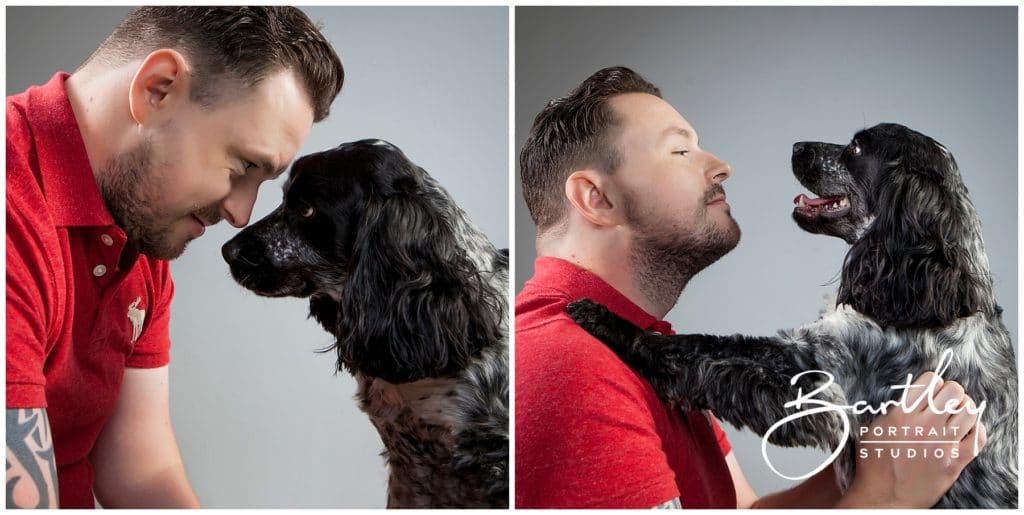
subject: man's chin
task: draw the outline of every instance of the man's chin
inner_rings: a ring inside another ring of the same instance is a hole
[[[741,238],[741,230],[738,224],[734,219],[730,217],[728,225],[724,230],[726,240],[731,243],[728,250],[731,250],[737,246]]]
[[[176,247],[165,247],[163,248],[146,250],[141,248],[140,253],[145,255],[150,258],[168,261],[176,259],[182,255],[187,245],[187,241],[186,243]]]
[[[140,253],[150,258],[171,261],[181,256],[193,238],[187,237],[176,239],[169,237],[165,237],[159,240],[150,238],[139,240],[136,245]]]
[[[741,237],[741,231],[738,224],[730,214],[726,212],[723,217],[718,218],[711,222],[713,227],[713,235],[714,246],[721,249],[723,255],[736,247]]]

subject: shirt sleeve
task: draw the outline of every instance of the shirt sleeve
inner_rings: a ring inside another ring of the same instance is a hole
[[[723,456],[727,456],[732,450],[731,444],[728,439],[726,433],[722,429],[716,417],[712,413],[709,419],[717,441]]]
[[[170,308],[174,292],[174,286],[168,262],[161,260],[154,260],[147,263],[150,269],[147,281],[152,292],[152,299],[143,330],[135,344],[131,354],[127,359],[126,366],[132,368],[156,368],[167,365],[170,360],[170,341],[169,332]]]
[[[532,345],[521,354],[517,346],[516,451],[516,507],[528,508],[588,507],[593,508],[648,508],[679,496],[674,473],[670,467],[657,432],[652,410],[661,406],[652,406],[644,394],[643,383],[605,347],[596,345],[559,344],[547,344]],[[566,327],[566,332],[580,332],[579,327]],[[567,339],[590,338],[586,335]]]
[[[53,263],[46,256],[38,221],[32,217],[42,217],[45,211],[41,194],[25,159],[25,152],[12,142],[11,109],[9,104],[8,111],[6,222],[6,408],[47,408],[45,392],[46,383],[43,370],[51,325],[62,318],[56,315],[63,297],[58,294],[54,281]]]

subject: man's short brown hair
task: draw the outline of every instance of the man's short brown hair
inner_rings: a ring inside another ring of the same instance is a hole
[[[520,154],[520,169],[524,199],[539,232],[548,229],[562,221],[565,206],[564,189],[565,181],[574,170],[593,167],[608,174],[614,172],[620,164],[620,156],[611,137],[618,122],[614,112],[608,105],[608,100],[615,95],[630,93],[645,93],[661,97],[660,90],[631,69],[624,67],[609,67],[597,71],[564,97],[551,100],[535,119],[529,135]]]
[[[181,7],[157,6],[139,8],[130,13],[89,59],[112,65],[118,65],[142,58],[161,47],[179,51],[189,59],[193,67],[193,85],[189,98],[207,108],[215,105],[222,96],[232,97],[231,93],[217,91],[222,87],[228,90],[233,86],[252,87],[268,76],[284,69],[292,70],[301,81],[313,107],[315,122],[328,116],[331,103],[340,91],[344,81],[344,71],[341,61],[318,27],[298,8],[278,6],[252,7]]]

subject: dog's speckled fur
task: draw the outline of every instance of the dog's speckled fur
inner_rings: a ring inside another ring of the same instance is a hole
[[[821,370],[832,373],[837,383],[816,397],[840,406],[862,401],[873,407],[899,396],[890,386],[904,383],[908,372],[915,376],[935,368],[943,351],[952,349],[954,360],[943,379],[958,381],[975,401],[988,403],[981,418],[987,429],[987,444],[935,507],[1017,508],[1017,372],[1011,342],[995,300],[979,220],[951,153],[932,139],[897,124],[884,124],[859,132],[848,146],[806,142],[794,145],[793,170],[802,184],[821,197],[847,197],[850,209],[831,213],[794,211],[794,218],[804,230],[841,237],[852,245],[844,265],[837,305],[812,324],[768,337],[693,335],[666,336],[646,334],[590,300],[570,304],[570,313],[580,325],[614,349],[622,359],[648,379],[664,401],[690,409],[711,409],[723,420],[764,435],[774,423],[795,412],[783,407],[801,387],[807,393],[822,383],[819,375],[806,375],[793,387],[789,379],[802,371]],[[841,433],[841,418],[833,413],[823,416],[804,417],[774,433],[769,441],[782,446],[811,446],[834,450]],[[841,490],[847,489],[856,467],[855,444],[860,426],[870,424],[872,414],[852,417],[852,435],[836,464]]]
[[[358,383],[357,399],[382,438],[389,467],[388,507],[508,507],[508,253],[495,248],[432,177],[409,161],[399,149],[383,140],[363,140],[304,157],[295,163],[287,183],[283,205],[224,245],[224,254],[237,281],[260,295],[310,297],[310,315],[337,338],[338,367],[351,371]]]

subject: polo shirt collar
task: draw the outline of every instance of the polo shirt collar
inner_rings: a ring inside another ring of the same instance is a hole
[[[45,85],[29,89],[26,115],[33,134],[44,195],[55,224],[59,226],[110,226],[115,224],[100,195],[77,121],[65,88],[65,81],[70,75],[65,72],[58,72]]]
[[[656,331],[663,334],[673,334],[671,325],[667,322],[659,319],[642,309],[620,292],[595,274],[563,259],[542,256],[535,259],[535,273],[530,281],[559,291],[569,297],[570,301],[587,298],[605,306],[614,313],[633,324],[648,331]]]

